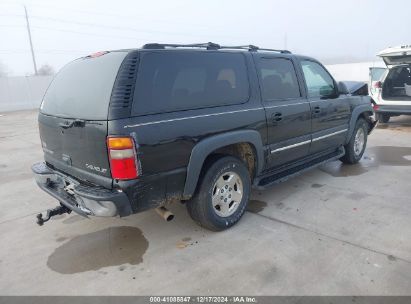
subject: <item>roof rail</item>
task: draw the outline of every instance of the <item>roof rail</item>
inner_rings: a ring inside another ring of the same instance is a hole
[[[189,47],[196,48],[206,48],[207,50],[228,49],[239,49],[253,51],[270,51],[282,53],[287,54],[291,54],[291,52],[287,50],[282,50],[263,48],[253,45],[228,46],[222,46],[218,44],[210,42],[206,42],[208,43],[186,44],[165,44],[153,43],[145,44],[142,49],[164,49],[168,47],[175,48],[182,47],[191,48]]]
[[[256,51],[260,50],[265,51],[269,51],[278,52],[286,54],[291,54],[291,52],[287,50],[270,49],[266,48],[261,48],[257,46],[253,45],[242,45],[238,46],[222,46],[219,48],[224,49],[246,49],[250,51]]]
[[[273,49],[263,48],[259,48],[259,50],[266,51],[270,51],[279,52],[285,54],[292,54],[292,52],[288,50],[281,50]]]
[[[175,48],[182,47],[191,48],[189,47],[196,48],[205,48],[208,50],[215,50],[220,48],[220,45],[210,42],[206,42],[208,43],[185,44],[167,44],[151,43],[143,45],[143,49],[165,49],[166,47],[170,47]]]
[[[240,45],[238,46],[221,46],[222,49],[246,49],[250,51],[256,51],[260,48],[258,46],[252,45]]]

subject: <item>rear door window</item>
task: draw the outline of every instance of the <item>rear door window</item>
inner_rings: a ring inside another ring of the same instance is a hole
[[[97,57],[88,57],[80,58],[64,66],[55,77],[49,87],[43,99],[40,112],[50,115],[67,118],[75,118],[97,120],[107,120],[109,104],[114,83],[120,66],[128,52],[111,52]]]
[[[262,96],[264,101],[266,101],[299,98],[301,94],[295,70],[291,60],[284,58],[261,58],[259,65],[259,70],[262,88]]]
[[[238,53],[202,52],[171,52],[154,52],[144,54],[141,59],[134,96],[133,113],[138,115],[208,107],[244,103],[249,99],[249,85],[244,55]]]

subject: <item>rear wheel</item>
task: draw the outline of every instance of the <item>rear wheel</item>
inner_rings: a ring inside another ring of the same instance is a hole
[[[377,120],[383,123],[388,123],[390,119],[390,115],[389,114],[385,114],[379,113],[377,115]]]
[[[238,222],[244,213],[249,199],[251,183],[249,173],[245,165],[239,159],[229,156],[225,156],[213,161],[207,165],[199,183],[198,190],[194,196],[187,204],[187,210],[191,217],[195,221],[201,226],[214,231],[220,231],[229,228]]]
[[[353,164],[358,163],[360,159],[361,159],[366,147],[368,130],[367,122],[361,118],[356,123],[354,131],[348,144],[344,146],[345,150],[345,154],[340,160],[344,163],[349,164]]]

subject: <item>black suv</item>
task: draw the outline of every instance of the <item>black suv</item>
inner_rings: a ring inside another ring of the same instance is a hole
[[[38,119],[45,161],[32,166],[38,186],[60,202],[60,206],[47,212],[47,219],[38,214],[38,223],[42,224],[53,215],[74,211],[84,216],[124,216],[154,208],[170,220],[166,207],[169,202],[177,200],[185,202],[190,216],[201,225],[212,230],[223,230],[235,224],[244,213],[252,187],[262,189],[327,161],[339,159],[345,163],[352,164],[359,161],[365,149],[368,135],[375,125],[370,98],[349,93],[344,83],[337,83],[322,64],[309,57],[294,55],[284,50],[263,49],[253,46],[222,46],[212,43],[188,45],[148,44],[141,48],[97,53],[71,62],[57,74],[44,97]]]

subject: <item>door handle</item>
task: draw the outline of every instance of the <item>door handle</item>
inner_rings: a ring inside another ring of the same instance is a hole
[[[273,122],[274,123],[278,122],[282,120],[282,114],[283,113],[278,112],[274,113],[271,117]]]
[[[321,112],[321,108],[319,106],[315,106],[317,107],[314,107],[314,109],[313,113],[315,114],[319,114]]]

